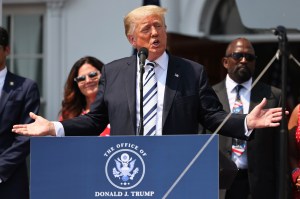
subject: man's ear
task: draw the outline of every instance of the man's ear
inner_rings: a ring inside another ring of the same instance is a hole
[[[225,66],[223,67],[227,69],[228,67],[228,58],[227,57],[223,57],[222,60],[222,65]]]
[[[131,45],[135,48],[136,46],[136,42],[135,38],[131,35],[128,35],[127,38]]]

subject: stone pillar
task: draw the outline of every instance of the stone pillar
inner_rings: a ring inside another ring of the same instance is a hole
[[[45,20],[45,56],[44,72],[45,82],[44,86],[46,105],[46,113],[45,117],[50,120],[58,120],[58,113],[60,108],[62,97],[62,69],[62,8],[65,0],[47,0],[47,8]]]

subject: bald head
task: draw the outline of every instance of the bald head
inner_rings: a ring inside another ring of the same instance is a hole
[[[251,43],[248,39],[244,38],[238,38],[234,40],[227,46],[226,53],[226,55],[228,55],[234,52],[235,52],[236,47],[237,48],[246,48],[248,52],[253,53],[251,54],[255,54],[254,48],[253,47]]]

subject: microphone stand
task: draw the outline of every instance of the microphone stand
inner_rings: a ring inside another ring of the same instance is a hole
[[[278,36],[280,54],[282,71],[281,75],[282,85],[282,119],[280,128],[279,139],[279,166],[279,170],[278,175],[279,173],[278,181],[279,185],[278,198],[281,199],[286,199],[287,197],[287,181],[286,177],[287,171],[287,165],[288,161],[287,154],[287,137],[288,133],[287,126],[287,118],[285,113],[286,107],[286,95],[287,91],[286,87],[286,83],[288,60],[288,49],[287,45],[288,41],[285,27],[281,26],[279,26],[274,30],[274,34]]]
[[[144,67],[145,63],[140,62],[139,64],[140,74],[140,79],[139,83],[140,91],[140,122],[138,131],[137,135],[142,135],[144,134],[143,115],[143,75],[145,71]]]

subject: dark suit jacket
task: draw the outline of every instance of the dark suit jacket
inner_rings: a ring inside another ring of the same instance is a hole
[[[207,128],[214,131],[229,113],[223,111],[222,106],[213,90],[209,85],[206,74],[202,65],[192,61],[169,55],[169,59],[165,90],[163,113],[162,121],[163,135],[180,134],[198,134],[198,123],[202,123]],[[114,61],[104,66],[100,82],[99,92],[94,103],[91,105],[91,110],[88,114],[62,122],[65,131],[65,135],[96,135],[105,128],[109,122],[111,126],[111,135],[136,135],[137,130],[136,119],[136,90],[137,60],[136,56],[132,56]],[[244,115],[235,116],[231,117],[221,130],[221,133],[231,136],[238,137],[242,139],[246,139],[244,133],[239,131],[232,131],[232,128],[241,129],[242,132],[244,128]]]
[[[0,178],[4,181],[0,185],[0,198],[7,199],[5,198],[18,199],[29,199],[29,193],[28,178],[26,162],[26,158],[29,153],[30,146],[29,141],[29,137],[21,136],[11,132],[12,126],[15,124],[29,123],[33,121],[29,116],[29,112],[38,113],[40,104],[40,97],[37,84],[30,80],[13,74],[8,71],[4,84],[0,100]]]
[[[264,129],[256,129],[254,137],[247,142],[248,170],[250,189],[253,198],[256,199],[275,198],[276,191],[278,191],[276,180],[277,178],[276,174],[278,163],[278,138],[279,128],[266,128]],[[253,89],[251,93],[250,106],[249,112],[258,104],[259,104],[264,97],[268,100],[267,104],[265,108],[269,108],[280,107],[281,95],[281,91],[278,89],[262,83],[258,83]],[[225,80],[212,87],[213,88],[223,105],[223,106],[226,111],[230,111],[228,97],[225,86]],[[220,150],[226,154],[229,159],[231,155],[232,138],[220,136],[219,139]]]

